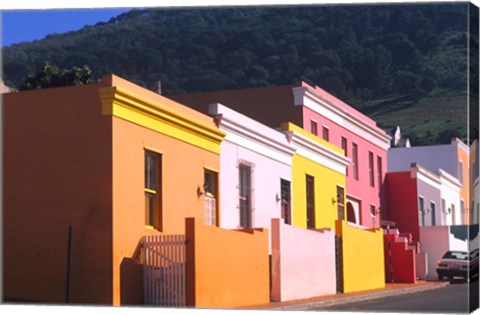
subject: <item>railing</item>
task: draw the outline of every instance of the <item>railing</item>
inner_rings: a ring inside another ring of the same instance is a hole
[[[144,304],[149,305],[162,306],[181,307],[186,305],[186,271],[185,267],[186,261],[186,239],[185,235],[156,235],[154,236],[144,236],[142,239],[142,254],[144,289]]]
[[[204,210],[205,208],[204,222],[206,225],[217,226],[216,204],[216,199],[212,197],[208,196],[204,196],[205,201]]]

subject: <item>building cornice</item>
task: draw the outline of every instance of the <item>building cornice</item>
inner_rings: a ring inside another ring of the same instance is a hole
[[[283,143],[280,141],[266,134],[261,132],[263,130],[255,128],[255,126],[250,126],[241,124],[241,121],[224,114],[216,114],[214,117],[220,129],[226,132],[225,140],[229,141],[235,144],[264,155],[268,155],[268,157],[284,162],[285,158],[290,160],[290,165],[292,156],[295,154],[296,149],[289,144],[284,134],[276,131],[272,129],[271,131],[278,133],[278,136],[283,137],[285,141]],[[270,150],[270,152],[275,154],[265,154],[265,149]],[[262,147],[254,145],[251,143],[260,144]],[[234,138],[233,134],[238,136]]]
[[[459,180],[445,171],[441,169],[440,168],[437,172],[438,176],[439,176],[442,183],[443,184],[448,184],[454,188],[460,190],[460,189],[462,186]]]
[[[174,110],[162,104],[143,97],[119,87],[114,86],[110,87],[99,88],[99,93],[102,104],[102,114],[106,116],[111,116],[118,117],[154,131],[164,134],[198,147],[218,154],[220,151],[220,144],[226,134],[214,126],[212,121],[212,126]]]
[[[442,183],[440,178],[438,174],[435,174],[415,163],[412,166],[411,173],[411,177],[422,181],[439,190]]]
[[[297,154],[301,155],[318,163],[325,166],[330,168],[342,174],[346,174],[346,167],[350,164],[350,159],[319,143],[312,140],[297,132],[293,130],[285,130],[288,140],[297,147]]]
[[[338,118],[333,120],[332,117],[326,117],[342,126],[346,120],[375,138],[378,141],[369,141],[387,151],[390,146],[391,137],[388,135],[381,129],[376,126],[366,123],[351,113],[346,111],[332,103],[331,100],[326,99],[319,95],[318,95],[311,91],[307,87],[302,86],[293,88],[294,99],[299,97],[297,96],[304,96],[320,106],[324,107]],[[296,102],[295,106],[303,105],[318,113],[317,109],[307,102],[303,101],[302,104]]]

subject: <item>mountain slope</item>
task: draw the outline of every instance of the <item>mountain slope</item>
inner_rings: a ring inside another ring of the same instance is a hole
[[[436,99],[440,107],[463,108],[463,104],[452,102],[447,98],[452,95],[467,95],[467,3],[448,3],[446,4],[335,6],[258,7],[241,8],[134,10],[112,19],[107,23],[99,23],[74,32],[48,36],[43,40],[6,47],[3,52],[5,82],[17,87],[46,60],[62,68],[87,65],[91,67],[96,78],[105,73],[114,73],[154,90],[160,80],[164,94],[286,84],[303,80],[310,84],[318,85],[361,110],[368,110],[372,103],[385,107],[380,111],[371,113],[384,127],[391,127],[395,120],[390,118],[393,112],[389,108],[399,107],[402,103],[380,102],[385,99],[398,100],[405,98],[413,99],[421,105],[421,99]],[[446,124],[432,124],[431,134],[453,131],[450,136],[466,137],[466,128],[460,127],[465,120],[460,116],[454,118],[456,127]],[[407,124],[401,128],[421,144],[439,140],[434,136],[428,136]],[[415,125],[427,119],[414,111],[400,113],[411,116],[410,122]]]

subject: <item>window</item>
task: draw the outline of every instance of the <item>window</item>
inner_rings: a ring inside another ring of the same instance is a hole
[[[306,175],[306,198],[307,210],[306,208],[307,214],[307,228],[314,229],[315,227],[315,212],[314,183],[314,179],[312,176]]]
[[[369,156],[368,154],[369,160],[369,178],[370,186],[374,187],[374,156],[372,152],[369,152]]]
[[[425,226],[425,214],[424,203],[424,199],[421,197],[420,196],[418,200],[419,202],[419,206],[418,204],[419,210],[419,222],[420,226]]]
[[[310,129],[311,133],[315,135],[319,135],[318,134],[317,122],[316,122],[312,120],[311,119]]]
[[[448,214],[448,212],[446,206],[446,201],[445,199],[441,199],[441,210],[444,214]],[[441,221],[441,225],[443,225],[447,224],[443,218]],[[442,218],[445,216],[443,215],[440,217]]]
[[[205,170],[204,175],[204,223],[207,225],[216,226],[218,225],[217,218],[217,186],[218,188],[217,181],[218,175],[214,172],[209,170]]]
[[[376,212],[375,207],[374,205],[370,205],[370,209],[371,223],[371,227],[374,228],[376,227]]]
[[[145,225],[161,230],[162,225],[162,212],[161,205],[162,207],[161,182],[161,155],[152,152],[146,151],[145,154],[145,183],[144,187],[145,195]]]
[[[358,168],[358,148],[357,144],[353,143],[352,144],[352,164],[353,178],[358,180],[359,179]]]
[[[239,183],[240,181],[239,190],[240,217],[240,226],[243,228],[252,228],[252,205],[251,175],[251,167],[243,164],[239,165]]]
[[[338,219],[340,220],[344,220],[345,216],[344,207],[344,188],[339,186],[337,186],[337,194],[336,198],[337,202],[337,207]]]
[[[291,205],[290,207],[291,201],[291,185],[290,181],[285,180],[281,178],[281,214],[285,224],[291,224]]]
[[[324,126],[322,129],[322,138],[327,141],[329,141],[329,130],[328,128]]]
[[[431,218],[431,225],[434,226],[436,225],[436,214],[435,203],[431,202],[430,204]]]
[[[381,187],[382,181],[382,170],[383,172],[382,165],[382,158],[379,156],[377,156],[377,183],[379,188]]]
[[[348,157],[348,153],[347,140],[345,137],[341,137],[341,146],[344,151],[344,155],[347,157]],[[348,165],[346,168],[346,176],[348,176]]]

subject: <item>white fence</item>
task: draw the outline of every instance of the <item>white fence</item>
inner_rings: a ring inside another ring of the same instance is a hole
[[[186,271],[185,267],[186,263],[186,239],[185,235],[157,235],[153,236],[144,236],[142,239],[142,257],[143,269],[144,303],[146,305],[181,307],[186,305]]]

